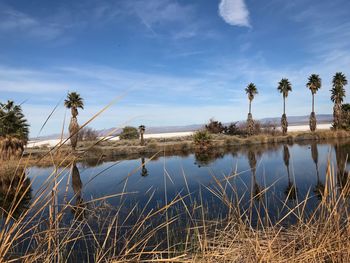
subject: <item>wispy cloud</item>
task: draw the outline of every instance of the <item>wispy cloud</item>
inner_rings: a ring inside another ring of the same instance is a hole
[[[219,6],[219,15],[222,17],[225,22],[233,26],[236,26],[251,27],[251,25],[249,19],[249,12],[246,5],[244,0],[221,0]]]
[[[140,21],[152,35],[159,36],[169,36],[174,39],[187,39],[202,35],[205,30],[202,30],[203,24],[197,18],[196,7],[188,3],[184,4],[178,1],[168,0],[153,0],[143,1],[137,0],[139,1],[128,1],[124,7],[128,12],[128,13],[137,17]]]
[[[25,13],[19,11],[7,6],[0,5],[1,10],[0,13],[0,32],[5,33],[14,33],[18,35],[22,35],[47,40],[51,40],[56,38],[63,33],[63,29],[57,23],[52,23],[44,22]]]

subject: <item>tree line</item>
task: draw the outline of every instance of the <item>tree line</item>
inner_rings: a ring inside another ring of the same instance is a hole
[[[9,159],[13,157],[21,156],[28,141],[29,131],[29,125],[22,111],[21,105],[16,105],[12,100],[5,103],[0,103],[0,155],[1,159]],[[345,87],[348,83],[346,76],[341,72],[337,72],[332,78],[331,100],[334,104],[333,109],[333,127],[335,130],[344,128],[348,128],[348,122],[350,119],[350,104],[342,104],[346,95]],[[73,151],[75,151],[78,141],[84,138],[96,138],[97,134],[92,130],[81,130],[77,118],[79,113],[77,109],[84,109],[84,101],[78,92],[69,92],[64,102],[64,106],[71,111],[71,117],[69,127],[69,137]],[[315,95],[322,85],[322,81],[319,75],[313,74],[309,76],[306,86],[311,92],[312,98],[312,104],[309,122],[310,131],[313,132],[317,129],[317,121],[315,111]],[[288,122],[286,112],[286,100],[290,92],[292,92],[292,84],[287,78],[283,78],[278,82],[277,90],[282,94],[283,100],[283,113],[281,119],[281,130],[284,135],[288,130]],[[258,95],[258,89],[254,83],[250,83],[245,89],[245,93],[247,94],[249,103],[249,108],[246,125],[247,135],[253,135],[256,127],[256,123],[253,118],[252,111],[252,103],[256,95]],[[130,127],[125,127],[120,137],[126,139],[137,138],[141,137],[141,145],[145,144],[144,139],[144,135],[146,127],[141,124],[138,129]],[[222,131],[232,134],[237,133],[237,128],[234,123],[227,127],[222,127]],[[219,124],[211,122],[212,127],[207,126],[206,129],[216,129]]]
[[[344,128],[344,117],[346,117],[347,110],[347,106],[342,104],[344,100],[346,94],[345,90],[345,86],[348,84],[346,76],[341,72],[337,72],[333,77],[332,82],[331,96],[331,100],[334,104],[333,109],[333,128],[337,130],[338,129]],[[322,85],[322,81],[319,75],[313,74],[309,76],[306,86],[311,92],[312,98],[312,104],[311,113],[309,119],[309,123],[310,131],[313,132],[317,129],[317,121],[315,111],[315,95]],[[292,85],[290,81],[286,78],[282,78],[278,83],[277,90],[282,94],[283,100],[283,113],[281,119],[281,129],[284,136],[287,132],[288,128],[288,122],[286,112],[286,100],[290,92],[292,92]],[[258,93],[258,91],[254,83],[250,83],[246,88],[245,91],[248,96],[249,104],[249,110],[247,120],[247,130],[248,134],[252,135],[254,127],[254,122],[251,111],[251,104],[253,100]]]

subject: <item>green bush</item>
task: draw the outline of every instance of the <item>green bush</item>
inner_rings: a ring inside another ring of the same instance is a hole
[[[119,137],[121,140],[132,139],[139,139],[139,135],[140,136],[137,128],[129,126],[125,126],[127,127],[124,127],[122,132],[120,133]]]
[[[208,131],[206,130],[199,130],[193,134],[193,141],[195,144],[197,146],[201,148],[205,149],[211,146],[212,142],[212,137]]]

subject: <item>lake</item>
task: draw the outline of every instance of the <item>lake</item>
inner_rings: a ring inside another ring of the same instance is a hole
[[[232,187],[236,190],[238,195],[249,200],[251,196],[259,195],[258,192],[265,191],[257,199],[271,200],[276,198],[286,201],[290,188],[295,188],[287,199],[292,202],[296,199],[303,200],[307,195],[319,197],[318,187],[322,187],[324,183],[328,159],[336,166],[340,165],[344,166],[350,147],[350,141],[343,141],[338,143],[307,144],[279,145],[259,145],[239,148],[231,151],[221,152],[211,151],[207,153],[194,153],[183,156],[163,156],[159,154],[156,159],[144,158],[101,163],[94,166],[84,163],[78,163],[72,168],[64,169],[59,177],[60,183],[58,187],[58,203],[64,203],[64,200],[82,204],[97,199],[121,193],[127,193],[123,198],[113,197],[106,199],[109,205],[116,207],[120,205],[120,199],[124,199],[124,205],[131,206],[136,202],[141,206],[148,204],[149,208],[164,205],[171,200],[178,194],[184,196],[189,194],[193,198],[199,197],[199,191],[204,202],[218,198],[214,198],[213,189],[218,190],[218,181],[225,186],[228,193]],[[48,176],[52,174],[53,168],[30,167],[28,175],[32,183],[32,192],[35,193],[44,183]],[[277,213],[278,206],[271,202],[271,213]],[[227,187],[228,183],[232,186]]]
[[[337,186],[342,187],[347,180],[349,165],[346,158],[350,151],[350,140],[316,143],[259,145],[246,146],[228,150],[213,150],[203,153],[191,153],[168,156],[161,154],[153,158],[145,157],[130,160],[81,162],[56,170],[52,167],[30,167],[27,171],[27,185],[31,185],[31,190],[18,207],[19,213],[26,210],[30,203],[40,195],[49,196],[55,181],[57,189],[56,208],[62,215],[60,223],[69,229],[81,227],[82,231],[97,231],[102,239],[108,232],[107,224],[118,222],[118,235],[128,235],[137,240],[147,235],[147,229],[157,229],[163,222],[167,222],[166,227],[158,231],[154,240],[149,243],[158,244],[160,242],[182,242],[187,228],[196,225],[198,221],[216,222],[236,217],[254,226],[262,223],[273,224],[286,215],[283,225],[293,224],[301,210],[310,214],[320,201],[324,189],[328,160],[334,166]],[[42,210],[41,217],[48,217],[49,209]],[[308,198],[306,205],[298,206],[300,201]],[[289,212],[296,206],[298,207],[293,214]],[[82,222],[88,222],[88,230]],[[136,228],[138,232],[136,236],[132,235]],[[39,201],[38,206],[42,205],[45,201]]]

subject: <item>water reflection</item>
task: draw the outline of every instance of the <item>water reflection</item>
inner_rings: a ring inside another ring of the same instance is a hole
[[[283,145],[283,158],[284,164],[287,170],[288,179],[288,183],[286,188],[285,190],[285,194],[287,198],[291,200],[295,200],[297,197],[297,189],[295,184],[295,180],[291,178],[290,169],[290,154],[289,149],[287,145]]]
[[[263,195],[262,194],[263,190],[259,184],[258,184],[256,176],[256,169],[257,161],[256,154],[253,150],[249,150],[247,156],[248,156],[248,160],[252,175],[252,187],[251,194],[253,199],[257,199],[258,200],[262,199]]]
[[[216,161],[218,159],[220,159],[224,157],[225,153],[224,153],[220,151],[211,149],[211,150],[196,151],[195,154],[195,163],[199,168],[208,166],[212,163]]]
[[[216,216],[224,210],[219,196],[214,197],[208,188],[227,195],[228,199],[234,199],[232,189],[237,192],[237,197],[242,205],[250,205],[258,207],[266,205],[269,212],[277,218],[281,213],[281,200],[286,198],[294,202],[287,207],[295,205],[294,199],[303,200],[312,191],[311,200],[305,209],[311,209],[318,204],[324,190],[325,179],[327,168],[327,158],[331,156],[330,162],[338,165],[336,176],[339,186],[344,187],[348,177],[348,166],[346,160],[350,147],[349,142],[338,141],[321,143],[307,142],[291,145],[274,143],[276,144],[253,145],[249,146],[199,152],[195,152],[189,155],[168,156],[160,154],[158,159],[151,156],[138,156],[131,160],[118,161],[96,162],[97,167],[84,167],[84,177],[88,183],[82,184],[79,168],[84,165],[80,163],[71,167],[71,189],[74,194],[72,211],[75,218],[84,219],[88,210],[89,217],[95,214],[96,210],[87,208],[87,203],[93,205],[90,199],[86,201],[87,197],[102,198],[124,192],[128,193],[123,199],[123,210],[127,214],[136,203],[142,207],[148,205],[150,210],[162,206],[165,194],[169,201],[180,193],[191,193],[190,200],[202,199],[212,214]],[[109,198],[106,202],[111,206],[119,209],[121,198]],[[39,172],[50,175],[53,168],[37,168]],[[164,186],[164,166],[171,182]],[[218,185],[214,177],[220,182],[224,182],[222,190]],[[200,186],[203,186],[202,196],[199,198]],[[64,192],[65,181],[60,192]],[[126,183],[120,185],[121,180]],[[153,200],[148,201],[151,195]],[[255,202],[250,203],[252,198]]]
[[[324,192],[325,187],[320,178],[318,163],[318,149],[317,144],[318,143],[315,142],[311,143],[311,154],[313,161],[315,165],[316,174],[317,178],[316,186],[314,188],[314,193],[318,196],[316,197],[321,198]]]
[[[348,157],[350,150],[350,144],[341,145],[337,142],[334,146],[336,158],[337,168],[337,179],[339,187],[342,189],[346,186],[348,181],[349,181],[349,171],[347,171],[347,166],[349,155]]]
[[[142,166],[141,171],[141,176],[144,177],[148,176],[148,171],[146,167],[145,160],[145,159],[143,156],[141,159],[141,168]]]
[[[339,143],[338,143],[334,145],[336,157],[337,167],[337,179],[339,187],[342,189],[346,197],[350,197],[350,174],[348,165],[349,161],[350,147],[350,143],[343,145]]]
[[[75,201],[73,206],[72,207],[72,211],[76,220],[83,220],[85,217],[85,212],[86,214],[85,208],[84,199],[83,201],[82,192],[83,184],[80,177],[80,173],[78,168],[76,164],[74,163],[73,162],[71,169],[72,182],[72,186],[74,194],[74,197]]]
[[[16,219],[24,212],[29,208],[32,197],[32,190],[29,177],[27,177],[26,172],[23,168],[17,168],[17,169],[4,172],[0,173],[0,205],[1,211],[0,213],[1,217],[5,217],[9,216]]]

